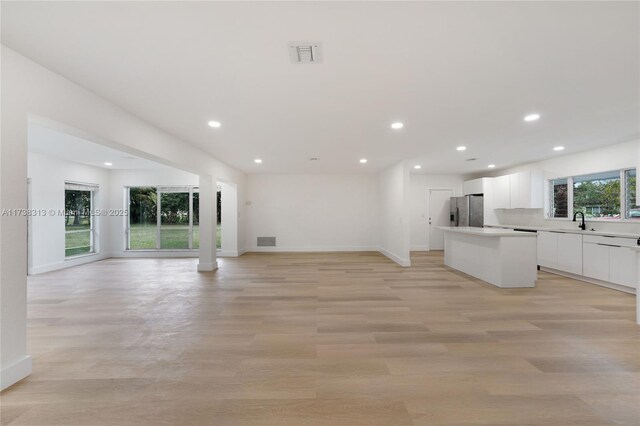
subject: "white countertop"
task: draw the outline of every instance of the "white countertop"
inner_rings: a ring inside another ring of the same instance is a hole
[[[555,228],[539,227],[523,225],[484,225],[490,229],[520,229],[540,231],[546,231],[567,233],[589,235],[602,236],[626,238],[636,239],[640,237],[640,234],[617,233],[594,231],[566,228]],[[572,226],[573,222],[571,222]]]
[[[440,226],[437,228],[447,232],[453,232],[463,234],[475,235],[487,237],[536,237],[535,233],[526,232],[514,231],[510,229],[492,228],[464,227],[452,227]]]

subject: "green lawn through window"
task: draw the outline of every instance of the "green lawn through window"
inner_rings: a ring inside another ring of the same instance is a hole
[[[132,224],[130,227],[130,248],[133,250],[156,250],[157,229],[156,225]],[[161,225],[161,249],[188,249],[188,225]],[[199,225],[193,225],[193,249],[199,248]],[[221,248],[221,225],[217,224],[217,235],[216,240],[217,248]]]

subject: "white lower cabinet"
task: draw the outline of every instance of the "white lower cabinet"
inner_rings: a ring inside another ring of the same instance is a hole
[[[558,233],[543,231],[539,231],[537,234],[537,255],[538,265],[549,268],[557,269],[558,263]]]
[[[638,262],[636,252],[630,248],[636,245],[635,239],[610,237],[588,236],[584,236],[583,253],[583,275],[589,277],[619,285],[633,288],[637,288],[638,276]]]
[[[638,279],[638,266],[637,253],[630,248],[637,244],[635,239],[549,231],[538,231],[537,238],[537,258],[539,266],[548,268],[636,289]]]
[[[583,252],[582,235],[548,231],[539,231],[537,241],[538,264],[541,266],[575,274],[582,275]]]
[[[638,268],[637,253],[633,250],[627,247],[610,247],[609,256],[610,254],[610,282],[629,287],[636,288],[636,283],[638,279]]]
[[[578,234],[561,233],[558,234],[557,261],[557,269],[563,271],[578,275],[583,275],[583,240],[582,235]]]
[[[583,274],[584,276],[605,281],[609,281],[610,269],[610,255],[609,253],[610,247],[608,246],[596,243],[583,243]]]

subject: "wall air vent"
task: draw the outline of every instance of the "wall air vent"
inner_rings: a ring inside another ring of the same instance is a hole
[[[276,237],[257,237],[257,246],[260,247],[275,247],[276,245]]]
[[[320,43],[289,43],[289,53],[292,64],[316,64],[322,62],[322,55]]]

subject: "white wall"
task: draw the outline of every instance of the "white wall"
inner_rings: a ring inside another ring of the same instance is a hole
[[[77,265],[105,258],[110,250],[110,240],[109,235],[110,225],[108,217],[95,217],[94,221],[96,254],[65,260],[65,235],[64,216],[54,215],[48,213],[50,209],[60,212],[64,211],[65,203],[65,181],[98,184],[99,190],[94,193],[94,202],[93,209],[109,209],[110,182],[108,170],[61,160],[38,153],[30,152],[28,158],[28,176],[30,180],[30,195],[31,203],[30,208],[39,211],[46,211],[47,215],[36,215],[31,218],[30,239],[31,273],[40,273]]]
[[[247,184],[247,199],[251,204],[247,209],[247,238],[246,245],[249,251],[294,251],[377,250],[379,234],[377,218],[377,179],[375,175],[267,175],[248,175]],[[277,240],[277,247],[273,248],[256,247],[257,236],[274,236]]]
[[[403,266],[410,266],[410,208],[409,185],[410,180],[408,167],[402,162],[400,162],[380,173],[378,180],[379,201],[378,205],[380,217],[380,251],[388,257]]]
[[[410,242],[412,251],[420,251],[429,249],[429,189],[450,189],[453,191],[452,196],[461,196],[463,183],[464,180],[462,175],[437,175],[411,174],[409,194],[410,200]]]
[[[542,170],[546,179],[587,174],[629,168],[638,166],[640,141],[632,141],[574,154],[562,155],[542,161],[530,163],[495,172],[491,175],[496,176],[530,170]],[[544,218],[544,209],[517,209],[515,210],[496,210],[496,214],[499,224],[510,225],[524,225],[553,228],[564,228],[578,226],[566,220],[548,219]],[[601,221],[587,221],[588,229],[594,228],[598,231],[640,234],[640,223]]]
[[[27,209],[27,131],[29,119],[38,121],[75,135],[128,153],[201,175],[200,189],[205,188],[206,200],[201,192],[201,233],[208,227],[211,232],[203,240],[200,255],[201,270],[216,268],[215,249],[211,250],[211,243],[214,239],[215,203],[209,202],[216,196],[213,181],[220,178],[238,185],[239,230],[243,227],[244,211],[245,177],[243,173],[220,162],[204,152],[139,119],[123,109],[7,48],[2,45],[1,76],[2,95],[1,99],[0,192],[0,209]],[[31,374],[31,360],[26,351],[26,298],[27,222],[25,216],[5,216],[0,221],[0,388],[4,388]]]

